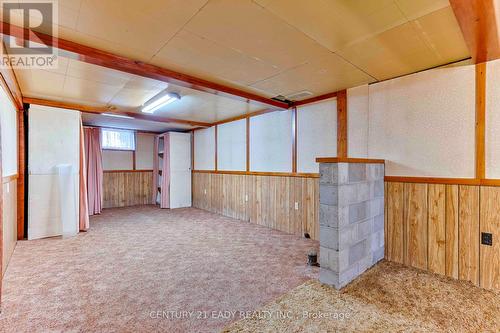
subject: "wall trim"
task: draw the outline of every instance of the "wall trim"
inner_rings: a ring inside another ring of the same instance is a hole
[[[475,115],[475,135],[476,145],[475,150],[476,164],[476,178],[481,179],[487,178],[486,177],[485,146],[486,146],[485,132],[486,106],[485,108],[486,90],[486,63],[480,63],[475,65],[475,83],[476,95],[475,99],[476,101],[475,106],[476,110]]]
[[[374,159],[358,158],[336,157],[320,157],[316,158],[316,163],[360,163],[371,164],[369,163],[378,164],[384,164],[386,160],[380,159]]]
[[[290,177],[311,178],[318,178],[320,177],[319,173],[309,173],[275,172],[266,172],[244,171],[235,171],[213,170],[193,170],[192,173],[203,173],[220,174],[243,175],[266,176]]]
[[[7,176],[2,178],[2,183],[5,184],[18,179],[18,174],[14,174],[14,175]]]
[[[129,173],[146,172],[153,172],[153,170],[151,169],[144,169],[140,170],[134,169],[136,170],[105,170],[102,172],[107,173]]]
[[[488,179],[466,178],[449,178],[427,177],[417,177],[395,176],[385,176],[384,180],[387,182],[419,183],[434,184],[462,185],[490,186],[500,186],[500,179]]]

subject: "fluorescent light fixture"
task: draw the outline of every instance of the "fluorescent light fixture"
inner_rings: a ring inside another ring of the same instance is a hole
[[[133,117],[124,115],[108,113],[103,113],[100,115],[111,117],[121,118],[128,119],[136,119]]]
[[[141,110],[143,113],[147,113],[151,114],[155,111],[162,107],[171,103],[177,100],[180,100],[181,96],[179,94],[175,93],[170,93],[162,92],[154,97],[148,101],[143,105]]]

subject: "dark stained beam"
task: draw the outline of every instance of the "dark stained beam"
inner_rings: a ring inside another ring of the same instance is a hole
[[[45,44],[62,50],[65,57],[71,58],[88,63],[132,74],[157,80],[217,95],[231,98],[246,102],[255,102],[281,109],[286,109],[290,106],[286,103],[278,101],[249,92],[227,86],[171,70],[142,62],[70,41],[62,39],[4,22],[1,22],[1,34],[11,36],[21,41],[25,41],[25,35],[31,41]]]
[[[498,19],[494,4],[494,0],[450,0],[450,3],[462,31],[463,36],[470,51],[472,58],[475,63],[479,63],[500,58],[500,43],[498,33]]]
[[[82,104],[70,103],[59,101],[42,99],[25,97],[22,101],[27,104],[32,104],[66,109],[79,111],[87,113],[98,114],[108,113],[128,116],[136,119],[162,123],[173,123],[201,127],[210,127],[212,123],[201,122],[174,118],[160,117],[147,114],[138,113],[118,110],[113,107],[100,107],[90,106]]]
[[[337,97],[337,92],[332,92],[330,93],[329,93],[313,97],[292,103],[292,106],[296,107],[297,106],[305,105],[324,100]]]
[[[22,95],[17,79],[13,70],[10,66],[6,67],[0,65],[0,84],[7,94],[18,111],[19,110],[23,110]],[[2,46],[5,51],[5,48],[2,41]]]

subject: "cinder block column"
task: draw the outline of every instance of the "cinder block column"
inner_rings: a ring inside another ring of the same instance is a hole
[[[320,281],[340,289],[384,257],[384,163],[320,163]]]

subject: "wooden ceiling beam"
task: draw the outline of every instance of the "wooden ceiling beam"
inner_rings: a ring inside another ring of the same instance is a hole
[[[8,67],[0,66],[0,84],[3,88],[15,106],[17,110],[23,110],[22,95],[21,90],[14,72],[12,68],[9,65]],[[5,53],[5,48],[3,44],[2,46]]]
[[[291,106],[294,107],[309,104],[320,101],[337,97],[337,92],[330,92],[332,93],[328,93],[321,95],[313,97],[299,101],[293,102]]]
[[[64,51],[63,56],[84,62],[144,77],[149,78],[200,91],[212,94],[231,98],[246,102],[255,102],[281,109],[288,109],[289,105],[286,103],[261,96],[253,93],[230,87],[192,76],[125,57],[70,41],[62,39],[11,24],[1,21],[1,33],[15,38],[24,41],[26,35],[30,42],[42,42],[46,45],[54,47]]]
[[[180,119],[164,117],[160,117],[144,114],[119,110],[113,107],[106,107],[92,106],[81,104],[71,103],[59,101],[42,99],[36,98],[24,97],[23,102],[27,104],[32,104],[44,106],[55,107],[64,109],[80,111],[85,113],[100,114],[108,113],[109,114],[124,115],[139,120],[143,120],[162,123],[172,123],[200,127],[211,127],[211,123],[202,122]]]
[[[500,58],[500,42],[498,32],[498,21],[497,13],[495,9],[495,0],[450,0],[450,3],[462,31],[463,36],[471,54],[474,63],[480,63]]]

